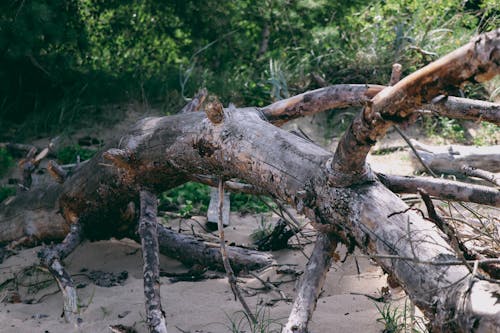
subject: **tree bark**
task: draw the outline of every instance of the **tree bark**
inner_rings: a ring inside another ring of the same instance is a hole
[[[348,245],[356,245],[375,258],[380,265],[394,276],[431,321],[434,331],[451,332],[492,332],[500,326],[500,286],[479,278],[460,265],[447,266],[446,261],[456,261],[457,255],[433,224],[414,212],[399,198],[382,184],[366,163],[365,158],[374,142],[394,123],[411,122],[416,110],[448,87],[458,85],[468,80],[482,81],[500,73],[500,29],[478,37],[472,42],[390,87],[384,89],[377,94],[371,87],[358,88],[358,102],[365,97],[368,103],[342,138],[334,155],[309,141],[280,129],[268,122],[279,124],[289,119],[334,106],[329,97],[339,92],[328,88],[300,95],[265,108],[223,109],[214,101],[206,107],[208,113],[186,113],[168,117],[146,118],[138,122],[131,131],[80,168],[59,187],[59,209],[67,224],[81,223],[85,236],[94,239],[134,235],[135,219],[123,219],[123,213],[131,202],[138,203],[138,192],[145,187],[158,193],[187,181],[191,175],[216,175],[225,179],[237,178],[269,195],[289,203],[307,216],[318,230]],[[164,230],[159,226],[161,248],[161,235]],[[11,235],[24,233],[15,230]],[[3,236],[9,242],[9,236]]]
[[[144,264],[143,270],[144,278],[144,289],[147,323],[151,333],[167,333],[166,320],[161,304],[160,285],[159,251],[157,227],[157,197],[145,189],[140,192],[140,205],[139,234],[141,239],[143,260]]]
[[[463,174],[463,167],[467,166],[484,170],[495,173],[500,172],[500,145],[492,146],[483,146],[479,147],[473,146],[454,145],[438,146],[426,145],[414,140],[410,140],[425,164],[434,171],[438,173],[455,174]],[[423,170],[419,162],[414,161],[415,168],[419,170]],[[415,156],[412,154],[412,159],[415,160]]]
[[[329,237],[329,235],[320,233],[316,241],[314,249],[306,267],[304,274],[301,279],[300,287],[287,323],[282,333],[307,333],[308,324],[316,307],[317,301],[325,281],[326,275],[330,268],[332,260],[332,255],[336,248],[337,242]]]

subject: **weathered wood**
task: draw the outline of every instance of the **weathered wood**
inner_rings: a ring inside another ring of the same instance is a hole
[[[239,288],[237,284],[237,280],[230,262],[225,242],[225,238],[223,222],[224,207],[224,182],[222,178],[219,178],[218,191],[218,216],[217,225],[219,237],[220,251],[222,258],[224,267],[229,284],[232,291],[235,299],[239,300],[242,306],[245,313],[250,319],[256,325],[257,320],[251,311],[247,303],[241,293]]]
[[[332,255],[335,250],[338,242],[326,234],[320,233],[317,238],[316,243],[301,280],[299,289],[286,325],[281,333],[308,333],[307,327],[310,320],[316,307],[317,301],[325,281],[326,275],[330,268],[332,260]]]
[[[210,194],[210,199],[209,206],[207,212],[207,224],[216,225],[218,224],[219,214],[218,210],[219,204],[219,196],[218,192],[216,188],[212,188]],[[229,193],[225,193],[223,199],[223,207],[222,222],[224,227],[229,226],[230,222],[230,197]]]
[[[392,191],[396,193],[418,193],[419,188],[423,189],[432,196],[447,200],[471,202],[500,207],[500,193],[497,189],[485,186],[469,184],[445,179],[426,177],[386,175],[379,173],[377,175],[381,182]]]
[[[61,243],[50,247],[44,247],[38,254],[42,265],[45,266],[55,279],[63,295],[63,313],[66,320],[74,325],[78,325],[78,318],[79,312],[77,295],[73,280],[71,276],[63,266],[61,261],[73,251],[82,241],[82,229],[78,222],[71,226],[71,230],[70,232]]]
[[[490,183],[494,184],[496,186],[500,187],[500,176],[498,176],[494,173],[484,170],[476,168],[466,165],[465,164],[462,168],[462,172],[467,176],[479,178],[485,180]]]
[[[224,268],[218,244],[208,243],[189,235],[180,234],[161,225],[158,225],[158,232],[160,251],[163,254],[179,260],[187,266],[199,265],[215,270],[224,271]],[[243,271],[249,271],[263,268],[273,264],[274,260],[272,255],[266,253],[228,245],[227,250],[233,269],[237,273]]]
[[[428,102],[451,87],[456,87],[468,81],[481,82],[492,78],[500,73],[500,29],[479,36],[469,43],[404,78],[392,87],[388,87],[378,93],[355,119],[346,131],[339,142],[332,165],[334,173],[338,174],[337,178],[344,180],[342,186],[350,185],[358,179],[369,178],[370,173],[366,163],[366,157],[371,148],[380,137],[384,136],[388,128],[394,123],[412,123],[415,119],[415,109]],[[346,179],[345,175],[351,175],[350,179]]]
[[[199,111],[209,92],[205,89],[207,88],[203,88],[198,91],[198,92],[193,98],[190,102],[181,109],[180,113],[186,113]]]
[[[262,112],[268,121],[278,126],[290,120],[310,115],[332,109],[343,108],[351,106],[360,106],[367,102],[386,87],[378,85],[346,84],[342,85],[335,85],[311,91],[278,101],[261,109]]]
[[[157,229],[157,199],[155,195],[146,190],[140,191],[140,207],[139,234],[141,239],[143,260],[144,264],[143,270],[144,278],[144,288],[146,315],[147,324],[151,333],[167,333],[166,320],[161,304],[160,287],[159,249]]]
[[[63,183],[67,177],[68,173],[67,171],[66,171],[58,164],[54,161],[50,160],[47,166],[47,170],[52,177],[53,178],[59,183]]]
[[[492,146],[475,146],[453,145],[439,146],[427,145],[412,139],[411,142],[424,162],[434,171],[438,173],[458,174],[462,174],[462,170],[463,166],[467,166],[484,170],[491,172],[500,172],[500,145]],[[422,166],[416,161],[414,155],[411,154],[414,166],[418,170],[422,170]]]
[[[143,119],[125,136],[108,147],[108,154],[99,154],[79,169],[62,185],[59,207],[67,223],[81,222],[85,235],[95,239],[133,235],[135,224],[120,219],[130,201],[136,201],[140,189],[147,188],[156,193],[176,186],[186,181],[190,174],[214,175],[227,179],[236,178],[296,207],[310,219],[318,230],[333,235],[348,245],[356,245],[376,259],[383,268],[394,276],[431,320],[434,331],[450,332],[491,332],[500,325],[499,285],[472,277],[466,267],[440,265],[445,261],[456,259],[452,248],[430,222],[408,209],[407,205],[378,181],[365,162],[366,155],[376,139],[383,135],[390,123],[411,122],[414,110],[449,86],[458,85],[467,80],[481,81],[498,73],[500,30],[479,37],[471,43],[404,79],[392,87],[384,89],[369,102],[342,139],[335,156],[311,142],[282,130],[265,121],[266,109],[248,108],[239,111],[233,107],[224,110],[215,105],[208,112],[208,117],[201,113],[188,113],[168,117]],[[300,98],[291,99],[278,105],[276,123],[292,117],[293,110],[314,110],[317,99],[304,93]],[[318,102],[317,109],[324,108],[327,103]],[[184,248],[175,250],[181,257]],[[158,226],[161,246],[162,228]]]
[[[457,119],[472,120],[477,121],[477,120],[490,122],[497,125],[500,125],[500,104],[486,101],[474,100],[464,98],[449,96],[443,96],[443,98],[435,98],[436,101],[425,105],[422,109],[431,111],[438,115]]]

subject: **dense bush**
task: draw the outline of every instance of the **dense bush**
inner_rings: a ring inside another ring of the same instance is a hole
[[[165,106],[166,112],[175,112],[185,99],[203,85],[227,103],[262,105],[318,85],[309,75],[314,72],[331,83],[354,82],[386,83],[392,62],[402,62],[406,72],[410,72],[463,43],[473,34],[499,26],[499,11],[496,0],[444,0],[428,2],[416,0],[389,0],[372,2],[367,0],[334,1],[320,0],[204,0],[161,1],[147,0],[34,0],[30,1],[8,0],[0,3],[0,118],[21,123],[28,118],[42,119],[46,127],[62,125],[90,111],[85,106],[136,99]]]

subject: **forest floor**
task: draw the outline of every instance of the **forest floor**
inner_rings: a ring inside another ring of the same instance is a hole
[[[113,240],[85,242],[64,261],[77,284],[82,320],[78,329],[66,323],[62,317],[62,299],[57,286],[46,273],[36,269],[38,248],[26,249],[6,259],[0,266],[0,286],[7,280],[15,278],[18,283],[18,293],[14,293],[7,288],[0,290],[0,333],[23,332],[111,332],[109,325],[121,324],[132,328],[138,332],[146,332],[142,272],[142,262],[140,245],[130,240]],[[308,243],[302,251],[294,248],[272,252],[279,265],[255,273],[260,279],[273,283],[283,292],[287,299],[283,300],[277,291],[267,291],[258,279],[251,275],[242,276],[240,285],[247,293],[247,300],[261,320],[262,330],[250,327],[242,314],[240,302],[235,301],[225,276],[193,282],[174,282],[168,277],[161,277],[161,294],[169,331],[174,333],[279,332],[279,324],[285,322],[291,308],[299,275],[307,262],[306,255],[311,252],[314,230],[305,228],[306,237],[301,238],[301,244]],[[378,303],[366,295],[376,298],[380,297],[387,284],[387,277],[377,265],[355,252],[343,262],[335,262],[329,272],[310,327],[311,331],[319,333],[338,332],[361,333],[382,332],[385,326],[379,309],[394,312],[394,316],[410,316],[406,295],[399,289],[390,289],[390,303]],[[225,231],[227,242],[239,245],[251,245],[250,234],[264,224],[274,223],[279,217],[271,213],[242,215],[238,213],[231,213],[231,225]],[[415,171],[407,148],[382,155],[370,155],[369,161],[375,171],[410,176]],[[129,127],[132,121],[148,115],[132,109],[125,120],[114,126],[96,125],[67,135],[74,139],[83,136],[97,137],[106,142],[113,136]],[[298,126],[316,142],[331,149],[335,146],[335,140],[324,139],[326,135],[319,124],[324,123],[324,116],[319,115],[310,119],[303,119],[287,125],[288,130]],[[205,238],[216,238],[215,234],[208,234],[201,228],[207,220],[202,216],[195,216],[184,220],[172,219],[162,222],[188,233],[203,234]],[[189,268],[173,259],[161,255],[161,270],[170,273],[186,272]],[[405,146],[404,142],[392,132],[374,148],[379,151],[386,148]],[[96,272],[115,273],[102,280],[96,279]],[[342,247],[338,250],[340,258],[344,258],[346,249]],[[417,130],[412,136],[427,143],[422,137]],[[49,139],[42,139],[36,143],[42,146]]]

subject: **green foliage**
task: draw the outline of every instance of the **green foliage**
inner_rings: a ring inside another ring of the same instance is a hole
[[[4,175],[7,171],[13,164],[13,158],[5,148],[0,148],[0,177]]]
[[[0,186],[0,202],[1,202],[7,198],[16,194],[16,190],[14,188],[7,186]]]
[[[270,317],[270,310],[263,305],[256,307],[254,314],[257,321],[253,322],[246,312],[242,311],[238,311],[227,317],[229,322],[226,326],[231,333],[279,333],[283,328],[283,324],[281,324],[279,319],[274,319]]]
[[[275,207],[275,205],[270,198],[266,197],[259,197],[252,195],[241,193],[231,193],[231,211],[237,211],[243,213],[264,213],[270,211],[270,207]]]
[[[81,161],[87,160],[91,158],[95,155],[96,151],[84,148],[78,145],[71,145],[73,146],[68,146],[61,149],[57,152],[57,156],[59,163],[64,164],[68,164],[76,162],[79,155]]]
[[[210,187],[203,184],[192,182],[188,182],[184,184],[163,193],[160,197],[160,208],[168,210],[177,210],[181,216],[187,217],[196,214],[203,214],[207,212],[208,207],[210,200]],[[243,213],[260,213],[269,211],[269,208],[261,200],[271,201],[268,198],[262,199],[251,195],[239,193],[231,193],[231,211],[237,211]],[[267,204],[272,205],[272,203]]]
[[[206,213],[210,200],[210,188],[206,185],[194,182],[188,182],[161,194],[160,199],[160,207],[169,210],[178,210],[182,217],[192,216],[195,213]]]
[[[393,62],[401,62],[406,73],[411,72],[467,41],[471,35],[500,26],[500,18],[497,0],[472,1],[448,0],[429,2],[417,0],[392,0],[372,2],[367,0],[334,1],[318,0],[268,0],[214,1],[188,0],[180,1],[128,0],[124,1],[80,0],[58,1],[47,0],[19,1],[11,0],[0,3],[0,117],[17,122],[25,121],[27,114],[41,124],[40,129],[61,128],[82,118],[96,116],[92,106],[136,99],[148,104],[159,104],[168,113],[176,112],[184,101],[202,87],[219,96],[224,104],[232,102],[238,105],[261,105],[316,87],[310,76],[313,71],[331,83],[387,83]]]
[[[483,122],[480,126],[476,134],[473,139],[473,144],[479,146],[492,145],[496,145],[500,143],[500,126],[494,124]]]
[[[423,124],[427,135],[433,137],[437,138],[441,138],[450,140],[454,142],[463,143],[466,141],[465,135],[465,131],[463,127],[460,122],[455,119],[452,119],[444,117],[424,117]]]
[[[377,304],[375,304],[380,316],[376,321],[384,324],[384,333],[398,333],[403,332],[405,325],[403,321],[403,315],[397,307],[392,307],[391,303],[385,303],[382,308]]]
[[[380,316],[376,321],[384,324],[384,328],[383,333],[404,333],[408,332],[415,333],[422,333],[427,331],[423,322],[423,318],[418,317],[410,318],[410,302],[407,298],[402,309],[389,303],[384,303],[383,307],[380,307],[376,302],[375,304]]]

